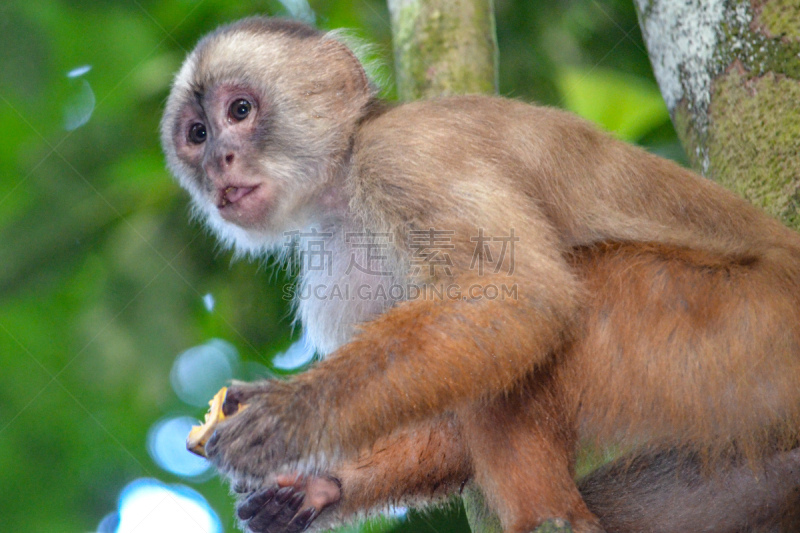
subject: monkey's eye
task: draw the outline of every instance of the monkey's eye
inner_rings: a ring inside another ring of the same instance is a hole
[[[189,130],[188,137],[189,141],[195,144],[202,144],[206,140],[207,134],[206,128],[204,124],[200,123],[195,123],[191,125]]]
[[[248,101],[244,99],[239,99],[232,103],[229,110],[230,116],[234,119],[238,121],[244,120],[249,114],[252,108],[252,104]]]

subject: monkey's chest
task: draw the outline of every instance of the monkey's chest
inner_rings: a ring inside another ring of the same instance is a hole
[[[349,341],[357,330],[358,325],[373,319],[397,302],[406,299],[404,285],[392,273],[381,270],[369,270],[357,264],[351,263],[343,267],[306,271],[302,277],[296,292],[297,305],[297,315],[301,322],[305,335],[321,355],[327,355]]]

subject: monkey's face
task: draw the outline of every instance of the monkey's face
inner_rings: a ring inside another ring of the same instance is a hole
[[[299,35],[268,19],[251,19],[211,34],[190,54],[175,79],[162,123],[162,142],[171,169],[183,187],[190,192],[197,212],[225,242],[241,251],[259,253],[282,243],[286,231],[300,230],[315,222],[320,213],[328,213],[336,195],[336,177],[341,174],[360,111],[370,94],[360,66],[346,47],[307,27]]]
[[[199,188],[200,200],[209,209],[214,208],[223,220],[244,228],[259,228],[268,222],[278,195],[282,193],[280,182],[272,176],[269,162],[259,160],[260,139],[266,137],[269,126],[262,108],[266,103],[259,92],[244,84],[226,84],[209,88],[195,95],[196,100],[183,106],[174,127],[173,140],[177,155],[192,171],[187,188]]]

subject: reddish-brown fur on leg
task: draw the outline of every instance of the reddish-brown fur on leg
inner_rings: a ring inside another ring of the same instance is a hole
[[[785,286],[773,289],[762,280],[772,278],[776,267],[768,257],[726,256],[657,245],[611,243],[574,250],[570,265],[587,288],[587,307],[577,336],[552,363],[541,367],[512,391],[456,408],[461,428],[425,425],[377,444],[372,453],[344,467],[345,510],[354,511],[449,486],[472,471],[510,531],[524,531],[551,517],[569,518],[577,531],[591,531],[598,525],[583,503],[572,480],[574,455],[579,435],[590,443],[634,448],[644,442],[653,450],[670,450],[678,444],[687,455],[671,455],[666,475],[663,462],[647,469],[635,461],[616,466],[620,483],[598,473],[592,484],[591,510],[612,508],[609,525],[636,514],[636,525],[616,531],[643,531],[657,523],[666,532],[676,524],[717,522],[719,513],[703,499],[715,494],[721,503],[750,499],[756,521],[758,508],[767,508],[765,520],[774,520],[778,513],[771,513],[800,483],[791,473],[796,450],[782,459],[775,451],[795,447],[798,427],[791,422],[798,412],[777,407],[796,404],[798,368],[790,365],[800,333],[795,317],[800,304],[790,276],[781,277]],[[753,343],[776,347],[769,355],[753,361],[744,350]],[[645,498],[631,489],[638,486],[660,502],[645,513],[639,505]],[[702,504],[690,513],[685,487],[691,485]],[[675,478],[674,469],[690,472],[685,479]],[[626,311],[635,304],[641,309],[634,318]],[[775,503],[768,504],[761,495],[771,493]],[[424,442],[433,444],[419,449],[420,431]],[[729,365],[748,365],[734,373]],[[768,304],[783,313],[769,313]],[[425,468],[415,467],[420,456]],[[766,479],[757,472],[772,472]],[[439,486],[443,478],[455,480]],[[627,501],[636,511],[626,511]]]
[[[389,437],[380,439],[368,450],[362,452],[356,460],[344,464],[332,470],[341,480],[345,496],[340,511],[345,516],[371,509],[379,509],[388,505],[417,505],[437,501],[460,491],[472,475],[470,461],[458,422],[451,416],[410,427]]]
[[[658,245],[636,244],[607,244],[585,249],[574,258],[589,295],[584,318],[584,332],[557,371],[576,413],[582,438],[625,446],[686,447],[694,449],[707,461],[734,451],[751,459],[796,445],[800,428],[800,264],[795,249],[762,254],[728,256]]]
[[[544,368],[538,379],[532,379],[509,392],[484,403],[477,403],[459,411],[459,418],[462,422],[464,435],[472,457],[476,483],[481,487],[492,508],[497,510],[505,531],[517,533],[529,532],[546,520],[560,518],[568,520],[576,533],[602,532],[599,522],[586,507],[573,480],[573,457],[576,444],[574,426],[563,408],[563,401],[548,369]]]

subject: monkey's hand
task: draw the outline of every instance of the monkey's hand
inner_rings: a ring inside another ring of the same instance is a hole
[[[298,442],[297,428],[305,426],[314,421],[297,419],[310,410],[307,402],[297,390],[297,383],[275,380],[266,380],[253,383],[236,383],[228,389],[222,409],[224,413],[237,413],[220,422],[205,447],[206,456],[220,471],[234,479],[255,479],[266,480],[278,472],[295,471],[299,461],[304,459],[304,468],[320,467],[311,463],[314,459],[301,452],[309,450],[309,445],[301,446]]]
[[[339,480],[331,476],[305,477],[294,474],[277,476],[272,484],[254,491],[245,491],[237,505],[237,515],[241,522],[242,528],[253,533],[298,533],[307,529],[316,521],[321,527],[330,526],[332,512],[341,497],[341,486]],[[324,519],[317,520],[322,514]]]

